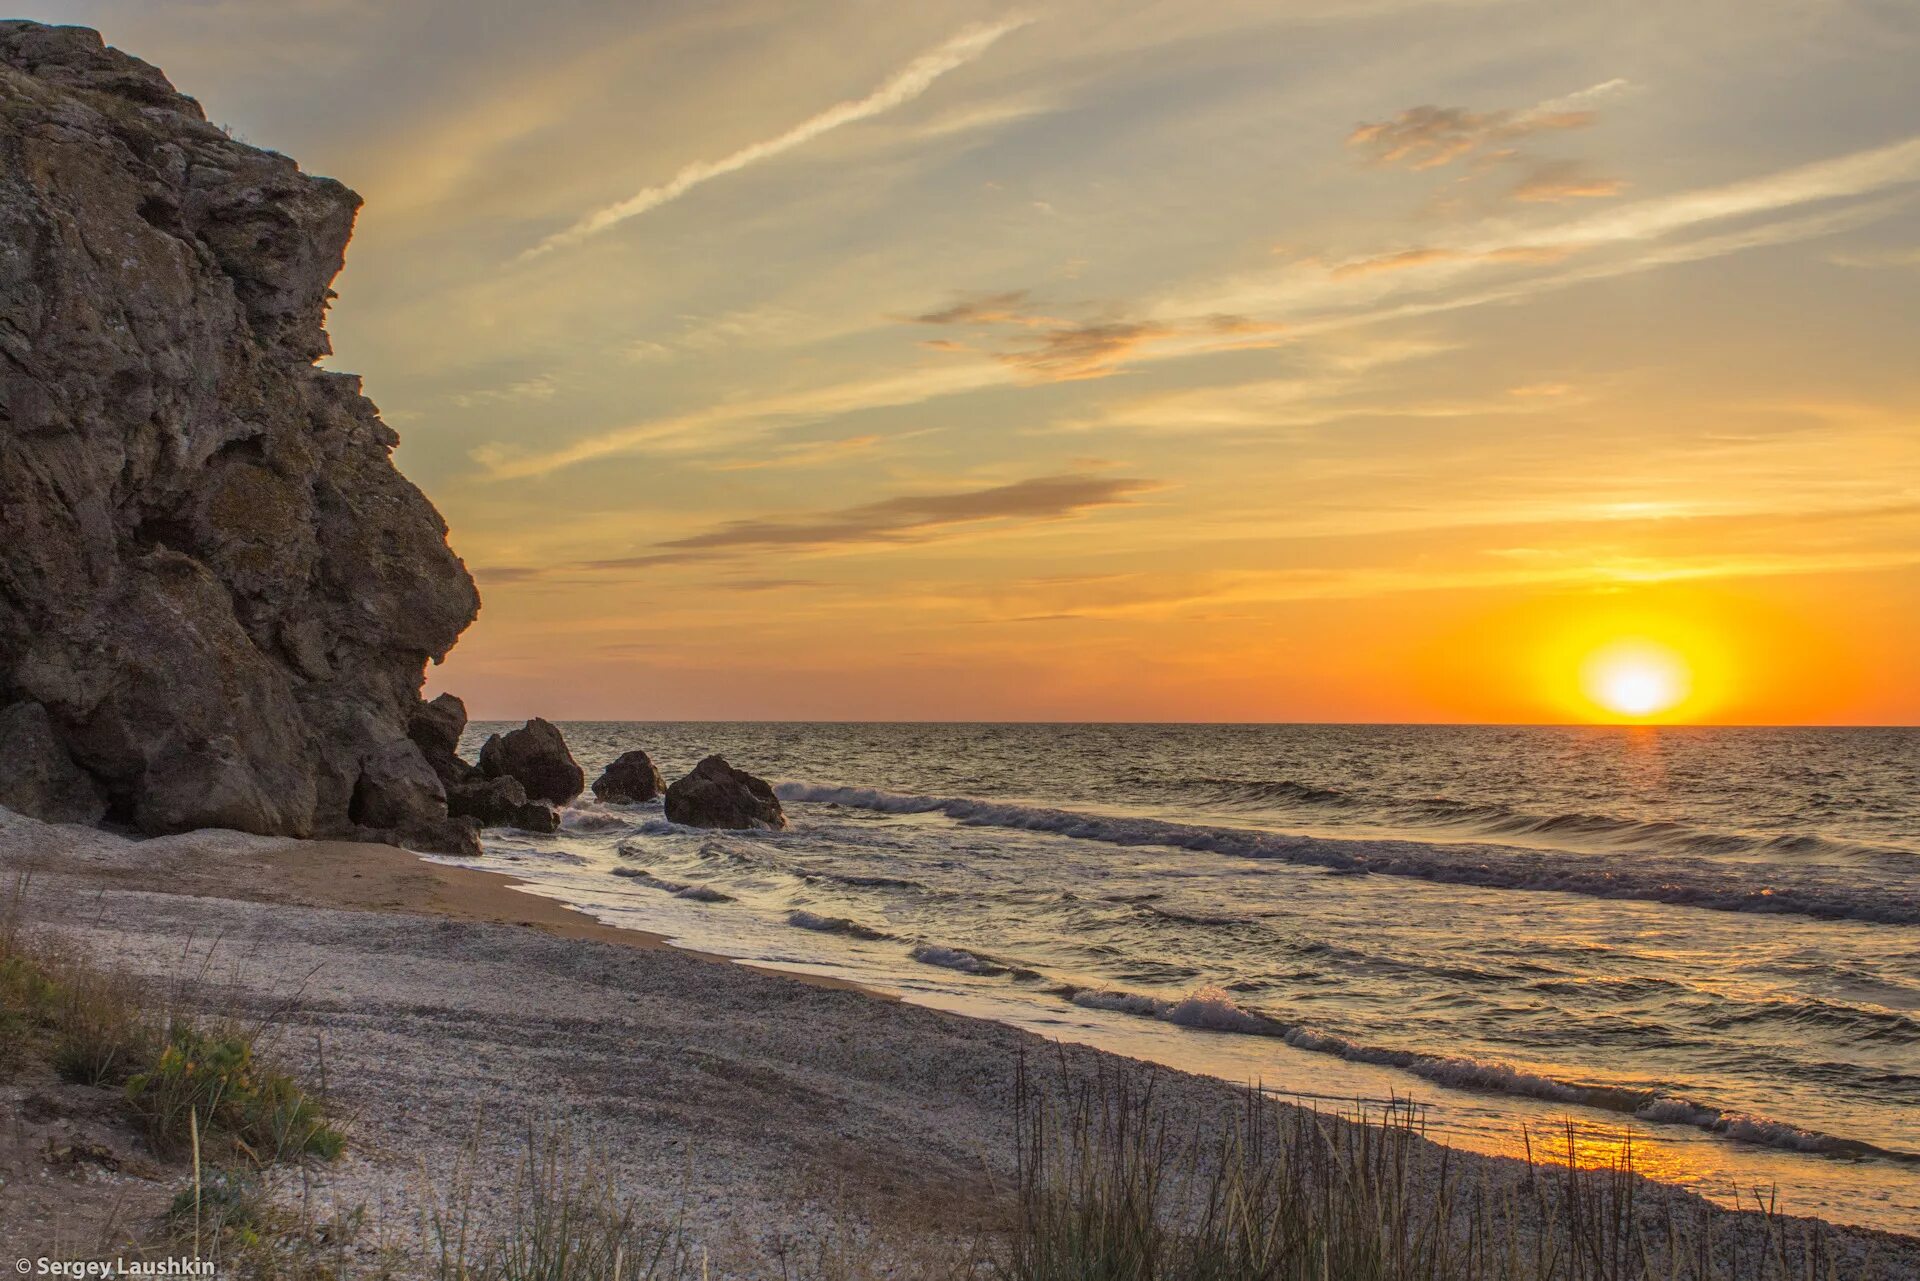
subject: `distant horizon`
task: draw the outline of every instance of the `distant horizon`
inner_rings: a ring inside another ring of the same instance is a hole
[[[1344,721],[1261,720],[1257,721],[1201,720],[1105,720],[910,718],[875,719],[818,717],[796,718],[622,717],[548,716],[538,713],[523,717],[469,714],[469,724],[522,724],[537,717],[559,724],[727,724],[1042,726],[1133,726],[1243,728],[1435,728],[1468,729],[1489,728],[1659,731],[1664,730],[1759,729],[1804,730],[1920,730],[1920,725],[1889,722],[1818,723],[1573,721],[1555,722]]]

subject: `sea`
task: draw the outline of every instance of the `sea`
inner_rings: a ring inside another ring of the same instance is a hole
[[[713,752],[775,784],[790,823],[785,831],[715,832],[668,823],[659,802],[628,806],[577,799],[553,836],[489,830],[478,861],[597,918],[756,965],[835,976],[921,1003],[1245,1084],[1334,1113],[1415,1107],[1432,1137],[1475,1152],[1564,1156],[1568,1133],[1583,1164],[1616,1160],[1629,1142],[1637,1169],[1720,1201],[1920,1234],[1920,729],[577,722],[560,725],[589,779],[623,750],[646,749],[670,781]],[[462,744],[468,757],[505,724],[474,723]]]

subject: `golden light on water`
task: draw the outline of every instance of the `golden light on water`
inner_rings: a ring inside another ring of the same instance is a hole
[[[1631,720],[1645,720],[1670,712],[1684,702],[1693,687],[1692,673],[1686,659],[1673,648],[1651,641],[1630,638],[1607,645],[1589,655],[1580,670],[1581,688],[1586,697],[1600,710]]]

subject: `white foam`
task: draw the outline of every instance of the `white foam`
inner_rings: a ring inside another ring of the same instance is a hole
[[[784,782],[775,789],[784,801],[834,804],[891,813],[941,813],[961,824],[1043,832],[1125,846],[1158,845],[1223,855],[1488,888],[1565,892],[1595,897],[1655,901],[1717,910],[1796,914],[1899,924],[1920,924],[1920,900],[1879,893],[1811,867],[1723,868],[1696,859],[1644,857],[1627,866],[1601,856],[1488,844],[1444,844],[1407,840],[1323,838],[1128,816],[1094,814],[970,798],[891,793],[879,789]],[[1764,873],[1773,883],[1754,883]]]

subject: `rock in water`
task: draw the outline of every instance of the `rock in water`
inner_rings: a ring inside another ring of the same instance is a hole
[[[483,746],[479,758],[480,771],[488,778],[512,777],[523,786],[528,797],[563,805],[584,791],[584,772],[574,760],[560,731],[545,719],[533,718],[520,729],[490,737]]]
[[[715,754],[700,762],[693,771],[666,790],[665,813],[669,821],[691,826],[734,829],[766,828],[781,829],[787,826],[780,802],[768,782],[730,766],[725,759]]]
[[[470,847],[470,826],[450,823],[433,799],[436,774],[408,736],[426,662],[440,660],[477,612],[477,595],[435,509],[390,463],[395,438],[352,376],[315,367],[330,349],[323,317],[360,201],[347,187],[228,137],[154,67],[105,46],[92,30],[7,20],[0,29],[0,702],[42,706],[55,748],[102,789],[110,816],[154,834],[212,824],[279,835],[382,835],[416,844]]]
[[[505,775],[491,779],[478,775],[473,780],[456,784],[447,789],[448,812],[459,817],[470,817],[485,827],[507,826],[534,832],[552,833],[559,827],[558,816],[553,806],[545,801],[530,801],[524,788],[517,779]]]
[[[633,750],[624,753],[612,763],[591,786],[596,798],[604,802],[626,804],[649,801],[665,792],[665,784],[658,770],[645,751]]]

